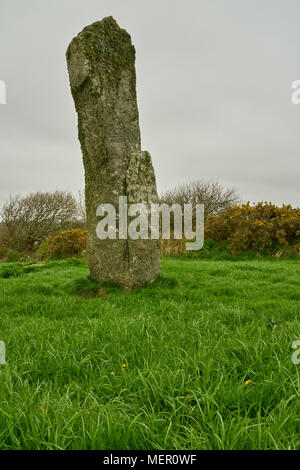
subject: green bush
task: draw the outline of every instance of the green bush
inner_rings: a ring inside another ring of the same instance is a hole
[[[21,252],[13,250],[9,248],[4,246],[0,246],[0,260],[3,261],[12,262],[16,262],[20,261],[23,255]]]

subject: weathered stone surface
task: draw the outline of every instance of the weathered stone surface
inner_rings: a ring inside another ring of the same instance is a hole
[[[96,209],[100,204],[111,203],[118,209],[119,196],[127,196],[130,203],[147,202],[157,202],[157,192],[154,172],[149,152],[141,152],[141,143],[136,95],[135,50],[128,33],[119,27],[113,17],[108,17],[87,27],[72,40],[67,51],[67,60],[71,89],[78,117],[78,129],[85,171],[85,187],[88,233],[87,253],[91,276],[97,281],[113,282],[130,287],[140,286],[155,279],[160,273],[160,242],[156,240],[100,240],[96,234],[96,226],[100,219],[96,215]]]

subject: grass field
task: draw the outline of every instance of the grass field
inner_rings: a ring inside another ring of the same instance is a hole
[[[92,297],[96,287],[87,281],[88,269],[85,260],[52,261],[40,266],[0,263],[0,339],[6,343],[7,363],[0,366],[0,449],[300,449],[300,410],[299,389],[300,367],[291,362],[292,342],[300,337],[300,263],[296,260],[257,259],[236,261],[169,258],[163,261],[163,277],[152,286],[129,293],[113,287],[102,288],[98,297]]]

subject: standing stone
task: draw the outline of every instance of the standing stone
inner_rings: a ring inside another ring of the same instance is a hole
[[[87,251],[91,277],[98,282],[112,282],[128,287],[137,287],[154,280],[160,273],[160,240],[122,240],[118,238],[114,240],[99,240],[95,230],[100,218],[96,215],[97,206],[107,203],[114,205],[118,214],[119,196],[128,196],[128,203],[157,203],[158,199],[154,172],[149,152],[142,152],[136,94],[135,53],[130,36],[125,30],[121,29],[112,17],[108,17],[87,27],[72,40],[67,51],[67,60],[71,89],[78,117],[78,129],[85,171],[85,190],[88,234]]]

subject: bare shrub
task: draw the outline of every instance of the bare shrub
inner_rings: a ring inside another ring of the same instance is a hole
[[[215,182],[192,181],[185,184],[180,185],[172,189],[165,191],[160,197],[160,203],[165,203],[169,205],[176,203],[180,205],[183,209],[184,204],[192,204],[194,208],[198,204],[204,204],[204,215],[206,220],[209,217],[217,215],[228,209],[239,202],[239,196],[235,188],[224,188],[220,183]]]
[[[57,191],[52,193],[46,192],[45,193],[39,192],[30,194],[26,196],[18,195],[10,198],[2,207],[1,216],[9,237],[9,242],[11,247],[18,250],[28,252],[32,251],[39,243],[51,235],[61,230],[67,229],[73,225],[77,217],[78,211],[77,203],[74,197],[70,192],[61,191]]]

